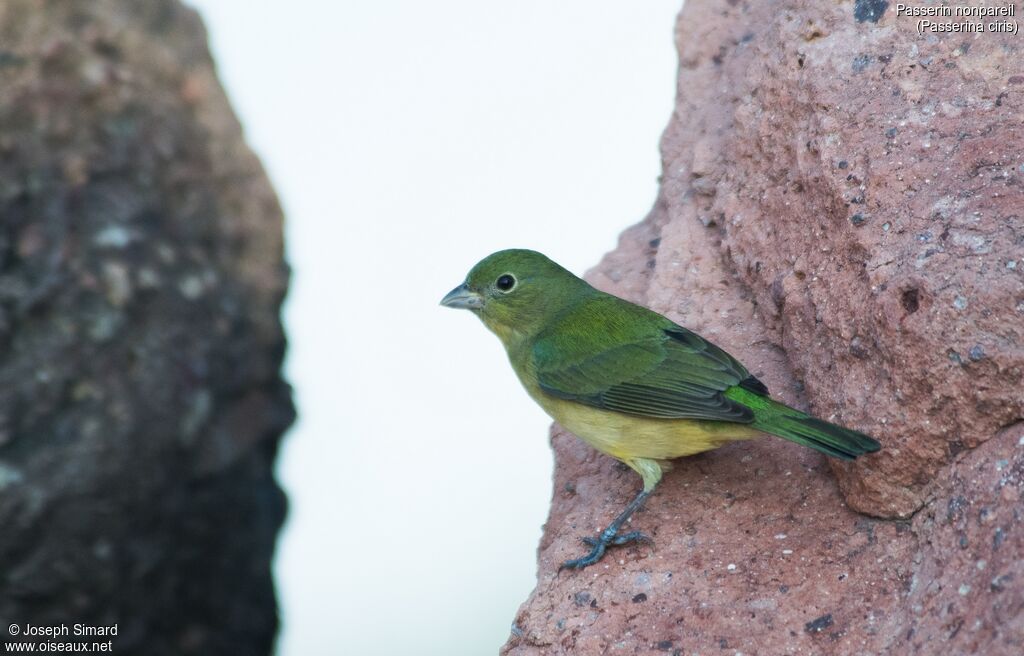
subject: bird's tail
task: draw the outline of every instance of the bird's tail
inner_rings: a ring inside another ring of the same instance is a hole
[[[762,399],[769,402],[756,410],[753,426],[759,430],[816,450],[830,456],[846,460],[852,460],[861,455],[878,451],[881,445],[873,438],[863,433],[818,419],[774,401]]]

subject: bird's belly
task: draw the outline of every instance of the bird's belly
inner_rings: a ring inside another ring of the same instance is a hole
[[[710,450],[730,441],[748,439],[761,433],[746,425],[727,422],[681,419],[651,419],[603,410],[578,403],[549,397],[542,395],[538,400],[547,412],[561,425],[598,450],[619,459],[645,458],[654,459],[671,459]]]

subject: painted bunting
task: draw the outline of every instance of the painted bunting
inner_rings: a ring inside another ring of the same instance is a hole
[[[503,342],[514,371],[532,398],[557,422],[596,449],[628,465],[642,477],[643,489],[599,536],[583,538],[592,549],[586,556],[563,563],[562,568],[582,568],[598,562],[609,546],[650,540],[638,531],[618,533],[631,514],[640,508],[659,482],[668,460],[712,449],[731,441],[744,440],[768,433],[847,461],[880,448],[879,443],[868,435],[820,420],[770,398],[767,387],[729,354],[697,334],[652,311],[598,290],[538,252],[527,250],[503,250],[490,255],[475,265],[462,284],[443,297],[442,306],[471,310]]]

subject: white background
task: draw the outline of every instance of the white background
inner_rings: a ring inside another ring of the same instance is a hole
[[[675,86],[674,19],[681,0],[349,1],[190,0],[204,15],[220,72],[253,147],[260,154],[285,207],[287,248],[294,275],[285,317],[290,340],[287,374],[295,389],[300,418],[285,443],[278,473],[293,502],[275,566],[284,624],[278,650],[285,656],[329,654],[445,656],[495,654],[535,579],[535,551],[551,494],[548,419],[521,390],[496,339],[469,313],[440,308],[437,302],[479,259],[498,248],[530,246],[580,274],[614,246],[618,232],[644,217],[656,195],[659,135],[670,115]]]

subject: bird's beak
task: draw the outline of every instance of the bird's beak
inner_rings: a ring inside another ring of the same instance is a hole
[[[481,295],[469,289],[466,284],[462,284],[451,291],[439,302],[443,306],[460,309],[480,309],[483,305],[483,299]]]

